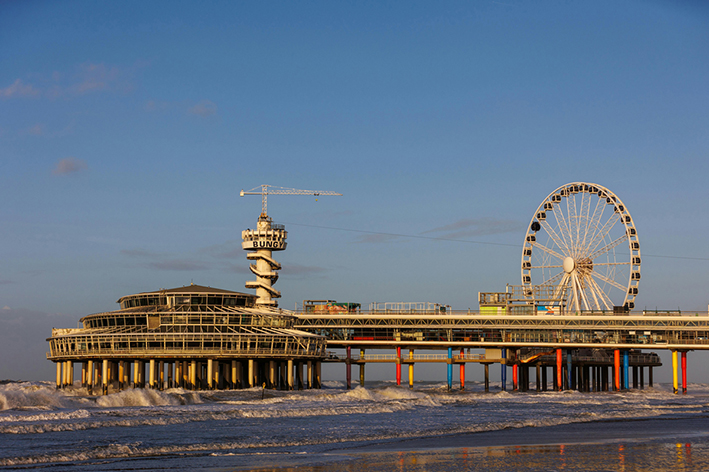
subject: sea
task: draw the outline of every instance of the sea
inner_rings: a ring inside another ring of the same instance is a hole
[[[206,391],[132,389],[104,396],[87,396],[85,389],[56,390],[50,382],[8,382],[0,385],[0,469],[15,470],[32,469],[90,471],[142,470],[285,471],[315,471],[560,470],[709,470],[709,384],[690,384],[688,395],[674,395],[670,385],[620,392],[505,392],[493,383],[488,394],[480,382],[467,382],[465,391],[448,389],[444,382],[418,382],[413,389],[386,381],[374,381],[347,391],[343,382],[328,382],[319,390],[281,391],[257,389]]]

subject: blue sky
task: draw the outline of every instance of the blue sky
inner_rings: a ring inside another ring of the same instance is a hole
[[[271,197],[268,213],[289,230],[289,248],[276,256],[285,266],[276,287],[284,293],[280,305],[289,309],[305,299],[326,298],[348,301],[433,301],[460,309],[477,308],[477,292],[504,290],[505,283],[519,284],[521,249],[526,227],[538,205],[554,188],[576,180],[606,185],[625,202],[636,223],[644,259],[637,307],[707,311],[709,263],[708,232],[709,9],[704,2],[534,2],[507,0],[470,2],[4,2],[0,10],[0,319],[6,327],[0,348],[11,361],[0,365],[0,377],[51,378],[52,364],[23,361],[43,357],[51,327],[72,327],[83,314],[115,309],[115,300],[127,294],[194,283],[242,291],[250,276],[239,239],[241,230],[254,226],[261,206],[258,197],[238,198],[238,191],[262,184],[342,192],[343,197]],[[470,242],[410,238],[395,235],[433,236]]]

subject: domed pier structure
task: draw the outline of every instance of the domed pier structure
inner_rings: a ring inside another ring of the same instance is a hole
[[[258,306],[254,295],[196,285],[144,293],[120,297],[120,310],[94,314],[81,318],[82,327],[73,329],[53,329],[49,342],[48,359],[56,363],[57,389],[74,385],[74,364],[81,364],[81,385],[91,394],[113,392],[132,387],[148,387],[156,389],[179,387],[192,390],[254,387],[264,385],[269,388],[291,389],[305,387],[320,388],[320,362],[325,356],[326,341],[324,337],[294,329],[295,317],[289,312],[262,304]],[[307,364],[307,377],[303,377],[303,368]]]
[[[280,292],[272,287],[279,278],[277,271],[281,269],[281,265],[272,258],[272,251],[283,251],[286,247],[287,232],[283,225],[274,224],[271,218],[264,214],[260,214],[256,230],[248,229],[242,232],[242,249],[253,252],[247,253],[247,258],[256,262],[250,265],[250,270],[258,278],[254,281],[247,281],[244,286],[249,289],[256,289],[257,298],[255,302],[257,306],[264,306],[277,307],[277,301],[273,299],[282,297]]]

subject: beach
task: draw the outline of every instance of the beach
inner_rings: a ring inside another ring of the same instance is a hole
[[[545,392],[486,392],[474,381],[466,392],[448,391],[441,383],[423,382],[413,390],[386,382],[374,382],[366,388],[344,389],[342,384],[334,381],[321,390],[264,392],[260,389],[208,392],[131,390],[102,397],[86,397],[77,392],[58,392],[43,383],[19,383],[0,386],[0,467],[10,470],[51,466],[51,470],[249,470],[306,471],[541,470],[709,470],[709,385],[692,384],[688,395],[673,395],[668,384],[642,390],[613,393]]]

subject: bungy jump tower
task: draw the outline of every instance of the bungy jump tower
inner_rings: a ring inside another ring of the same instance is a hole
[[[294,313],[278,308],[275,299],[281,294],[272,287],[278,277],[277,271],[282,267],[272,257],[272,252],[285,249],[287,234],[282,225],[274,225],[266,213],[266,194],[329,195],[335,193],[303,191],[262,186],[263,208],[256,231],[243,231],[243,248],[249,250],[248,259],[257,262],[250,267],[258,280],[246,282],[246,288],[256,288],[256,295],[196,285],[140,293],[120,297],[120,310],[93,314],[81,318],[79,328],[54,329],[48,339],[50,351],[46,357],[56,364],[56,388],[75,387],[74,364],[81,365],[80,385],[90,394],[115,392],[128,388],[147,387],[157,389],[180,387],[193,390],[210,389],[264,387],[276,389],[321,388],[321,362],[326,354],[326,339],[322,336],[296,329]],[[307,366],[306,377],[302,370]]]
[[[249,251],[246,258],[256,262],[250,265],[250,270],[258,279],[254,281],[247,281],[245,285],[247,289],[256,289],[257,299],[255,303],[259,306],[266,306],[277,307],[276,298],[280,298],[281,294],[272,287],[279,278],[277,271],[281,269],[281,265],[272,257],[273,251],[283,251],[286,247],[287,232],[283,225],[275,224],[267,213],[267,195],[299,195],[326,196],[340,196],[341,194],[330,191],[303,190],[262,185],[248,191],[241,190],[240,196],[251,195],[262,195],[262,210],[258,220],[256,230],[248,229],[242,232],[242,249]]]

